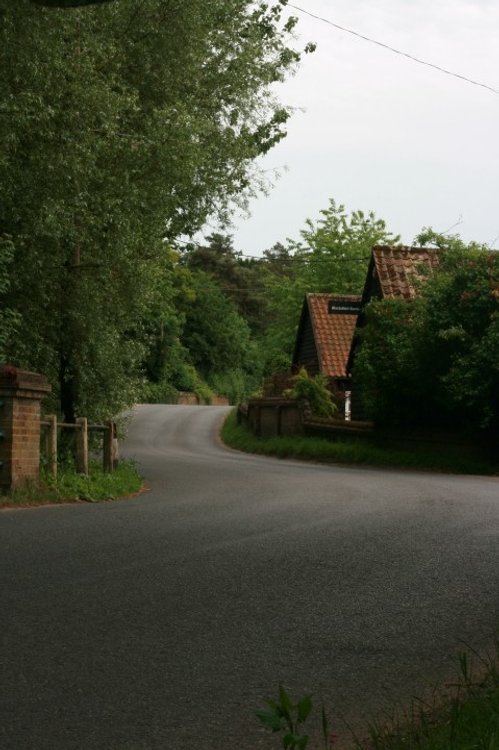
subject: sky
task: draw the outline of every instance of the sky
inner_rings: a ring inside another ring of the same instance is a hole
[[[317,43],[316,53],[305,55],[297,74],[276,89],[280,101],[297,109],[289,122],[287,137],[259,163],[274,185],[269,194],[250,201],[250,218],[235,214],[233,232],[235,249],[257,256],[277,242],[298,238],[307,218],[317,221],[331,198],[351,210],[373,211],[408,245],[424,225],[439,231],[459,234],[466,241],[477,240],[499,249],[498,171],[499,159],[499,94],[450,76],[352,36],[290,7],[289,12],[299,17],[296,44],[303,47],[309,40]],[[499,4],[494,0],[376,0],[296,0],[296,6],[419,58],[488,85],[499,90]]]

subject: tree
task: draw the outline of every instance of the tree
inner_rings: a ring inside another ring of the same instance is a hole
[[[431,242],[441,249],[439,271],[424,283],[417,298],[411,302],[392,300],[371,303],[366,310],[366,325],[362,334],[362,343],[355,362],[354,374],[368,414],[379,423],[496,430],[499,426],[499,255],[473,243],[467,247],[459,238],[439,235],[426,229],[417,239],[423,243]]]
[[[9,341],[14,335],[18,321],[18,317],[9,305],[4,305],[0,310],[0,361],[6,360],[6,348]],[[12,243],[6,238],[0,238],[0,294],[6,299],[8,295],[10,286],[9,274],[13,258],[13,250]]]
[[[193,302],[188,304],[184,311],[185,323],[181,338],[182,345],[188,350],[190,360],[205,381],[218,392],[231,396],[233,400],[245,395],[257,385],[261,371],[261,365],[255,345],[252,340],[250,328],[233,303],[206,272],[200,270],[193,272],[192,285],[195,295]]]
[[[0,85],[4,96],[0,109],[0,183],[2,190],[0,237],[9,239],[13,251],[8,299],[19,324],[5,345],[6,355],[16,364],[47,373],[66,419],[72,420],[78,412],[97,417],[109,416],[136,396],[140,365],[147,353],[139,331],[160,292],[155,282],[166,241],[198,230],[210,214],[227,215],[232,199],[243,200],[256,188],[252,180],[252,161],[284,137],[289,111],[275,100],[270,85],[282,80],[299,60],[299,54],[287,44],[295,19],[281,23],[283,5],[245,0],[183,1],[153,0],[101,4],[71,11],[36,7],[27,1],[0,0]],[[0,289],[0,302],[6,306],[6,292]]]
[[[37,5],[47,7],[63,8],[74,7],[81,7],[89,5],[95,5],[113,1],[115,0],[31,0],[31,2]]]
[[[270,301],[269,320],[272,321],[267,332],[265,347],[271,365],[285,352],[290,360],[301,308],[305,294],[311,292],[361,294],[372,246],[376,244],[394,244],[399,239],[387,231],[385,223],[370,212],[355,211],[349,214],[344,207],[331,199],[328,208],[321,212],[321,217],[317,223],[307,219],[299,241],[288,241],[287,248],[278,247],[276,251],[267,253],[272,271],[267,280],[267,291]]]
[[[202,270],[213,279],[224,293],[235,305],[239,313],[247,322],[253,334],[261,334],[265,329],[268,323],[266,312],[266,301],[263,286],[266,276],[265,263],[260,259],[244,257],[242,253],[235,250],[232,236],[219,233],[213,233],[206,238],[207,244],[200,245],[190,244],[184,249],[182,259],[188,268],[194,270]]]

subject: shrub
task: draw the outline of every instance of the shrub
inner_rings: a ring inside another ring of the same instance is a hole
[[[312,377],[308,374],[305,368],[301,368],[297,375],[292,378],[292,388],[285,390],[283,395],[293,398],[307,400],[314,415],[321,417],[332,417],[337,410],[336,406],[329,391],[327,378],[322,374]]]

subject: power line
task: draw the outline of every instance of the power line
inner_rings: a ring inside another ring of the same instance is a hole
[[[290,264],[300,263],[309,265],[322,264],[329,264],[339,262],[367,262],[371,256],[332,256],[328,258],[300,257],[293,256],[288,258],[270,258],[261,256],[247,255],[241,253],[233,258],[236,264],[238,260],[255,260],[267,264],[281,263]],[[202,246],[198,246],[202,249],[207,249]]]
[[[370,256],[349,256],[345,255],[339,256],[332,256],[328,258],[318,258],[302,256],[293,256],[286,258],[277,257],[277,258],[248,255],[241,254],[239,257],[246,259],[253,259],[262,261],[268,263],[274,263],[278,262],[287,263],[305,263],[309,264],[334,263],[338,261],[345,262],[349,262],[353,261],[358,262],[364,262],[369,260]]]
[[[236,262],[239,260],[256,260],[265,263],[302,263],[313,264],[343,262],[364,262],[370,259],[370,255],[358,256],[349,256],[345,254],[337,256],[318,258],[313,257],[312,252],[308,256],[287,256],[271,257],[246,254],[240,252],[233,256],[221,256],[230,258]],[[196,250],[203,250],[210,253],[212,249],[208,246],[186,240],[178,239],[171,242],[174,248],[176,244],[180,244],[187,248],[192,248]],[[187,255],[181,257],[188,257],[189,249]]]
[[[289,7],[344,32],[363,40],[376,45],[419,64],[426,66],[470,84],[486,89],[494,94],[499,95],[499,90],[487,84],[477,81],[466,76],[447,69],[433,63],[428,62],[373,38],[362,34],[354,30],[347,28],[328,19],[315,14],[302,8],[292,4],[288,4]]]

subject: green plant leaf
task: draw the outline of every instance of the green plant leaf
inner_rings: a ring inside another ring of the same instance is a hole
[[[278,705],[281,714],[286,720],[290,729],[294,728],[293,727],[293,718],[292,720],[293,705],[290,696],[281,684],[279,687],[279,699],[280,703]]]
[[[312,706],[311,695],[307,695],[300,699],[297,705],[297,718],[300,723],[304,722],[310,713]]]
[[[265,726],[270,729],[274,732],[280,731],[282,727],[281,719],[275,711],[269,711],[261,710],[256,712],[256,715]]]

